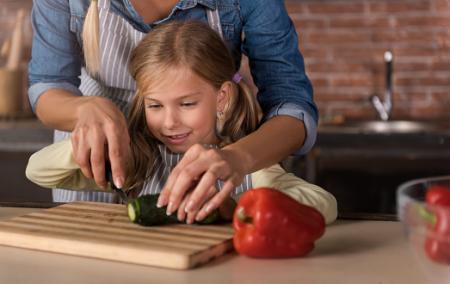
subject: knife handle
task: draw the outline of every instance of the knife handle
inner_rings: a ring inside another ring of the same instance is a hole
[[[122,200],[123,202],[127,203],[128,201],[128,197],[126,193],[120,188],[116,187],[116,186],[113,181],[111,165],[109,161],[106,161],[105,164],[105,173],[107,181],[110,183],[111,187],[119,196]]]
[[[110,183],[112,187],[116,187],[113,181],[111,165],[109,161],[106,161],[105,164],[105,170],[106,180]]]

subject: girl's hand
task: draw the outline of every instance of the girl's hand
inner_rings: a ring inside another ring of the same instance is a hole
[[[166,184],[160,194],[158,202],[158,208],[167,205],[167,213],[170,214],[178,209],[183,200],[184,210],[178,210],[179,217],[183,217],[182,211],[187,212],[188,221],[195,216],[195,220],[201,220],[214,210],[223,204],[229,197],[232,190],[242,182],[246,172],[243,161],[242,156],[229,149],[211,149],[197,144],[190,147],[183,158],[172,171]],[[218,179],[224,181],[224,185],[221,191],[217,192],[215,188],[215,184]],[[193,184],[195,184],[195,188],[191,189]],[[186,194],[190,191],[189,195]]]
[[[122,112],[108,99],[100,97],[90,96],[92,97],[85,97],[85,101],[78,107],[78,119],[72,133],[71,139],[73,150],[74,159],[81,169],[84,175],[89,178],[94,178],[95,182],[101,187],[105,188],[107,184],[105,177],[105,160],[109,155],[114,182],[117,187],[122,187],[124,182],[126,163],[129,152],[129,137],[127,127],[126,120]]]

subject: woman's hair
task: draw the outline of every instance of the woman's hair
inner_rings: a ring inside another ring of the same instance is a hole
[[[91,0],[89,8],[87,12],[83,27],[82,35],[83,43],[83,49],[86,68],[89,73],[94,76],[97,76],[100,70],[101,54],[100,55],[99,24],[99,13],[97,4],[97,0]]]
[[[144,100],[143,93],[159,82],[169,69],[178,68],[182,69],[186,68],[210,84],[218,91],[225,82],[231,81],[236,71],[234,61],[227,47],[219,35],[206,24],[199,22],[173,22],[154,27],[132,52],[129,66],[131,75],[136,81],[137,91],[130,108],[128,120],[132,154],[126,186],[131,189],[139,190],[147,178],[153,174],[155,170],[153,166],[160,156],[157,147],[157,141],[151,134],[146,123]],[[227,103],[223,112],[223,116],[218,116],[217,127],[218,136],[223,142],[221,146],[234,142],[255,130],[259,124],[260,113],[256,98],[251,92],[249,87],[242,80],[238,83],[233,83],[233,90],[231,96],[227,98]]]

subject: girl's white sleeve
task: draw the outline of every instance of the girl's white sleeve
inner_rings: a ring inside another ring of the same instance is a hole
[[[102,191],[102,189],[97,185],[93,179],[86,178],[81,171],[79,166],[74,161],[72,147],[70,139],[68,139],[50,145],[33,154],[29,159],[26,169],[26,175],[29,180],[43,187],[51,188],[55,188],[59,187],[68,189],[81,190],[85,189]]]
[[[335,197],[330,193],[318,186],[307,182],[291,173],[287,173],[280,165],[277,164],[270,167],[262,169],[252,174],[252,188],[264,187],[268,187],[277,189],[301,203],[315,208],[322,213],[327,224],[332,223],[337,217],[337,203]]]

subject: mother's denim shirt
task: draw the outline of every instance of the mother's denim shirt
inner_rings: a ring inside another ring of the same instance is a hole
[[[303,154],[309,151],[315,142],[318,114],[313,98],[313,92],[311,84],[305,73],[303,58],[298,49],[298,41],[295,29],[282,0],[180,0],[167,18],[150,24],[143,22],[128,0],[111,0],[111,11],[127,19],[138,31],[147,32],[154,26],[169,20],[199,20],[207,22],[205,8],[218,8],[224,37],[231,51],[237,65],[239,67],[242,53],[248,56],[253,79],[259,90],[258,100],[267,119],[276,115],[289,115],[304,121],[307,135],[304,145],[296,153]],[[29,66],[29,96],[33,111],[41,94],[52,88],[62,88],[81,96],[79,89],[81,69],[84,64],[82,50],[81,34],[84,19],[90,0],[34,0],[32,14],[33,34],[32,57]]]

